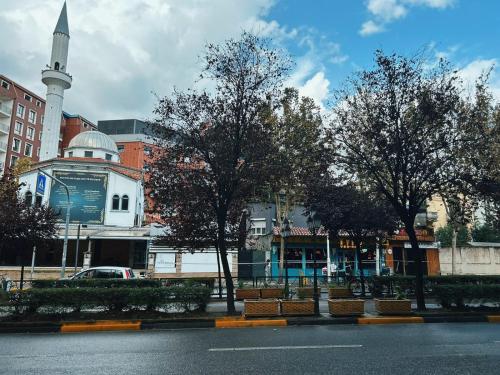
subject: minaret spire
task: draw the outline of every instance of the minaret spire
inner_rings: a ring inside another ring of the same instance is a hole
[[[61,33],[67,35],[69,38],[69,31],[67,14],[66,1],[65,1],[58,20],[57,24],[55,28],[54,33]]]
[[[39,159],[42,161],[55,158],[58,156],[61,120],[64,95],[64,90],[69,89],[72,83],[72,78],[67,72],[67,62],[70,36],[69,32],[66,3],[65,1],[53,34],[53,39],[50,65],[48,69],[42,71],[42,81],[47,87],[46,102],[42,134]]]

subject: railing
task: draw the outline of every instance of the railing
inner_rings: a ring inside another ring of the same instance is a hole
[[[9,134],[10,132],[10,127],[8,125],[0,123],[0,132],[2,132],[6,134]]]
[[[3,142],[0,141],[0,151],[2,151],[6,152],[8,148],[8,147],[7,143]]]

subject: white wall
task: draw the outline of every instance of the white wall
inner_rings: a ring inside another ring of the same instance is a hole
[[[182,253],[182,259],[181,272],[186,273],[193,273],[214,272],[218,272],[217,261],[217,254],[214,252],[195,252],[194,254],[188,253]],[[227,257],[230,269],[232,269],[232,254],[228,254]],[[222,273],[222,266],[221,271]]]
[[[455,268],[456,274],[498,275],[500,275],[500,247],[457,247],[455,255]],[[442,274],[451,274],[452,268],[451,248],[439,248],[440,269]]]

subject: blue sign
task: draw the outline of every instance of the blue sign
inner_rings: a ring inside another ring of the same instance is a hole
[[[70,223],[93,224],[104,224],[104,219],[106,203],[106,196],[108,179],[108,175],[103,173],[60,171],[53,171],[54,176],[68,186],[71,202]],[[49,206],[60,212],[60,220],[62,221],[65,217],[67,205],[67,199],[66,190],[55,180],[51,185],[49,202]]]
[[[38,174],[37,178],[36,191],[37,194],[44,195],[46,183],[46,176],[42,174]]]

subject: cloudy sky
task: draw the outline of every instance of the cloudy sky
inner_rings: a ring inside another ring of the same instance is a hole
[[[93,121],[117,118],[150,118],[157,96],[168,95],[174,87],[184,89],[192,86],[199,72],[199,57],[206,42],[220,42],[229,37],[236,37],[245,29],[272,37],[294,57],[297,65],[287,84],[297,86],[302,92],[326,106],[330,95],[350,73],[372,66],[374,49],[381,48],[387,52],[410,54],[426,48],[431,59],[446,57],[461,70],[464,79],[471,81],[483,71],[500,62],[500,1],[494,0],[214,0],[68,0],[68,13],[71,38],[67,72],[73,75],[73,87],[66,92],[64,110],[80,114]],[[0,23],[0,72],[42,96],[46,91],[40,80],[40,70],[49,62],[52,34],[64,0],[1,0]],[[492,88],[500,100],[500,68],[494,68],[491,79]]]

